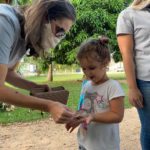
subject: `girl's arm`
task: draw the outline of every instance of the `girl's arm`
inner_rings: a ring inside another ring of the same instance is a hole
[[[6,87],[4,83],[5,83],[5,79],[8,71],[7,65],[1,64],[0,65],[0,100],[4,102],[19,106],[23,107],[36,109],[48,112],[51,112],[51,114],[55,122],[60,123],[64,123],[68,122],[73,115],[73,113],[64,105],[57,102],[54,102],[50,100],[46,100],[41,98],[34,97],[32,96],[24,95],[18,92],[17,91],[10,88]]]
[[[115,98],[110,101],[110,111],[101,113],[90,114],[86,119],[86,122],[89,123],[92,121],[94,122],[107,123],[118,123],[122,121],[124,114],[124,97],[117,97],[119,98]]]
[[[76,118],[76,117],[72,119],[69,123],[66,124],[66,128],[70,133],[77,127],[82,123],[90,124],[88,123],[92,122],[107,123],[118,123],[122,121],[124,114],[124,97],[117,97],[119,98],[115,98],[110,101],[110,111],[102,113],[88,114],[90,115],[86,116],[81,117],[80,115],[80,118]]]
[[[118,35],[117,38],[119,47],[122,55],[124,67],[127,79],[127,81],[129,89],[129,100],[132,105],[136,107],[143,107],[143,100],[142,95],[137,86],[136,79],[135,66],[134,62],[133,49],[134,46],[133,35]]]

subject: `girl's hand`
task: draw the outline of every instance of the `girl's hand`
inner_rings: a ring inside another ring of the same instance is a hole
[[[94,119],[94,114],[89,114],[88,117],[85,118],[86,124],[90,124]]]
[[[138,108],[142,108],[143,106],[143,97],[139,89],[138,88],[136,89],[129,89],[128,96],[129,94],[129,102],[134,106]]]
[[[87,117],[87,114],[85,110],[78,110],[74,115],[74,117],[68,122],[70,123],[67,123],[65,127],[66,127],[67,131],[71,132],[70,133],[77,127],[82,123],[85,122],[85,118]]]
[[[85,122],[85,118],[84,117],[80,118],[82,117],[78,118],[74,117],[70,120],[69,124],[68,122],[65,127],[66,127],[67,131],[69,131],[71,133],[74,129],[80,125],[80,124]]]
[[[76,117],[76,115],[68,124],[67,122],[66,127],[67,131],[71,132],[70,133],[77,127],[82,123],[84,123],[86,125],[90,124],[90,122],[92,122],[94,118],[94,114],[90,114],[87,116],[88,115],[84,116],[80,116]]]
[[[78,111],[75,115],[70,121],[70,122],[66,124],[66,127],[67,131],[71,132],[70,133],[77,127],[82,123],[84,123],[86,125],[90,123],[92,120],[93,122],[94,116],[94,114],[88,114],[90,115],[85,114],[81,109],[80,111]]]
[[[68,123],[71,119],[71,117],[72,119],[75,113],[66,106],[58,102],[51,102],[54,104],[51,104],[49,109],[53,119],[56,123],[65,124],[63,123]]]

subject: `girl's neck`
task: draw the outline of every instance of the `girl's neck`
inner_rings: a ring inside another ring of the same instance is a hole
[[[92,85],[98,85],[102,84],[108,80],[109,80],[108,76],[105,76],[104,78],[97,82],[96,83],[92,82]]]

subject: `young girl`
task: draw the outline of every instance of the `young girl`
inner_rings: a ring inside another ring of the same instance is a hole
[[[91,39],[81,45],[80,49],[77,55],[77,58],[82,68],[84,73],[88,79],[83,88],[81,92],[84,96],[84,101],[77,116],[70,122],[66,126],[67,130],[74,131],[72,130],[80,124],[79,130],[77,135],[78,139],[79,146],[79,150],[120,150],[119,141],[119,128],[118,123],[122,121],[124,112],[124,103],[123,101],[124,97],[124,93],[121,87],[117,81],[108,78],[106,71],[108,65],[110,61],[110,53],[108,47],[108,38],[102,37],[98,39]]]

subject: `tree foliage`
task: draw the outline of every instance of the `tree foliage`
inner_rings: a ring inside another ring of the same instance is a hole
[[[42,73],[46,73],[48,71],[49,67],[50,63],[51,64],[53,57],[52,59],[51,55],[47,55],[44,57],[37,57],[39,58],[31,57],[25,57],[24,60],[27,64],[28,63],[36,65],[36,71],[38,74],[39,75]]]
[[[12,0],[14,5],[24,5],[29,4],[33,1],[31,0]]]
[[[113,56],[116,62],[117,62],[121,60],[121,58],[117,44],[116,37],[116,23],[118,15],[122,9],[123,10],[126,6],[125,5],[125,0],[72,0],[77,12],[77,19],[75,24],[64,40],[56,47],[54,51],[55,59],[57,63],[66,64],[71,64],[76,63],[76,55],[79,45],[86,39],[90,37],[97,37],[100,35],[104,35],[109,37],[110,41],[111,48],[111,52],[114,54]]]
[[[116,23],[118,15],[132,0],[74,0],[70,1],[72,2],[76,9],[77,13],[77,19],[75,24],[69,33],[67,34],[65,39],[55,48],[54,53],[56,63],[63,64],[72,64],[76,63],[76,54],[78,50],[79,45],[85,40],[90,37],[97,37],[100,35],[105,35],[109,37],[110,41],[111,48],[111,52],[115,55],[113,55],[115,61],[117,62],[121,60],[121,55],[120,55],[117,43],[115,29],[116,31]],[[49,65],[50,62],[49,57],[43,60],[40,58],[35,62],[41,66],[37,68],[42,68],[39,70],[46,70]],[[13,0],[13,3],[17,1],[17,4],[21,5],[26,4],[32,2],[32,0]]]

